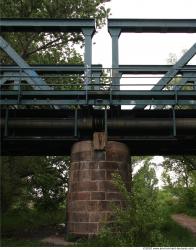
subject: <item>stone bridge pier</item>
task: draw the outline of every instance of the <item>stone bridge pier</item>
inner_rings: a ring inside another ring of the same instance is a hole
[[[109,141],[102,145],[97,146],[95,141],[82,141],[74,144],[72,148],[71,157],[71,165],[70,172],[67,211],[67,234],[78,237],[85,236],[92,236],[97,234],[104,223],[112,222],[112,204],[116,204],[118,206],[123,206],[123,198],[113,183],[112,178],[112,173],[119,172],[125,181],[128,181],[127,177],[129,176],[128,169],[129,150],[125,144],[113,141]]]

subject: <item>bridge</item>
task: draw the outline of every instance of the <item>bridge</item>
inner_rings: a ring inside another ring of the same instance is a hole
[[[61,155],[70,154],[70,149],[74,143],[85,140],[91,140],[95,132],[101,132],[105,134],[108,141],[116,141],[125,143],[129,148],[132,155],[196,154],[196,65],[187,64],[196,55],[196,43],[173,65],[119,65],[119,38],[122,33],[196,33],[196,19],[108,19],[108,28],[112,41],[112,68],[105,68],[101,65],[92,65],[92,39],[96,31],[95,20],[90,19],[12,19],[3,18],[0,22],[2,35],[0,39],[0,47],[15,64],[1,64],[1,79],[0,83],[1,91],[0,101],[1,109],[1,155]],[[84,37],[84,64],[78,65],[65,64],[49,65],[42,65],[38,64],[30,65],[20,56],[4,37],[6,32],[43,32],[82,33]],[[153,80],[150,84],[134,84],[134,78],[148,78]],[[122,84],[124,78],[131,79],[129,84]],[[156,84],[153,79],[157,79]]]
[[[105,221],[111,221],[112,216],[111,204],[115,203],[119,208],[124,206],[124,199],[112,182],[112,173],[119,171],[126,185],[130,183],[128,163],[131,155],[196,154],[196,65],[187,64],[196,53],[196,43],[173,65],[119,65],[119,38],[122,32],[139,33],[191,33],[196,32],[196,20],[128,19],[108,19],[108,28],[112,41],[112,67],[108,69],[98,65],[92,65],[92,38],[96,31],[95,20],[89,19],[54,20],[50,19],[1,19],[0,24],[2,35],[0,39],[0,48],[14,61],[13,65],[1,65],[1,93],[0,97],[1,113],[1,155],[71,155],[71,161],[69,173],[69,188],[67,194],[67,233],[73,236],[91,236],[97,234]],[[82,33],[84,37],[84,63],[80,65],[29,65],[6,40],[4,34],[8,32],[74,32]],[[135,84],[136,77],[144,80],[143,84]],[[123,83],[124,78],[129,81],[127,85]],[[145,83],[147,77],[149,84]]]

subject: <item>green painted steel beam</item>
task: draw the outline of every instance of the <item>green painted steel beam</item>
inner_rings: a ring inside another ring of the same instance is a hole
[[[119,72],[123,74],[160,74],[164,74],[171,69],[173,65],[119,65]],[[178,70],[179,70],[178,72],[179,74],[190,73],[195,73],[196,75],[196,65],[185,65],[187,66],[179,67]]]
[[[11,18],[3,18],[1,19],[0,20],[0,28],[1,32],[82,32],[84,36],[85,49],[84,54],[84,58],[85,66],[91,67],[92,61],[92,38],[96,31],[95,26],[95,19],[49,19],[27,18]]]
[[[1,32],[82,32],[84,28],[89,28],[93,30],[93,35],[95,32],[95,20],[93,19],[52,19],[24,18],[1,18],[0,22],[0,26]]]
[[[110,33],[113,29],[120,29],[120,32],[133,32],[140,33],[144,32],[157,33],[195,33],[196,31],[196,19],[108,19],[108,29]]]
[[[6,91],[2,90],[0,102],[1,105],[101,105],[164,105],[189,105],[191,106],[196,105],[196,96],[195,91],[178,91],[176,94],[176,91],[136,91],[138,90],[113,91],[112,100],[110,98],[110,91],[104,91],[78,91],[20,91],[20,98],[18,101],[18,91]]]
[[[112,96],[119,98],[119,96],[125,97],[129,96],[136,97],[138,96],[154,98],[152,97],[157,96],[169,96],[173,95],[184,96],[194,96],[196,100],[196,95],[195,91],[185,91],[181,90],[176,92],[175,90],[166,90],[168,91],[154,90],[150,91],[146,90],[115,90],[113,91],[112,92]],[[84,97],[86,92],[85,90],[22,90],[22,94],[26,96],[35,96],[33,97],[40,96],[49,96],[47,97],[53,96],[57,98],[61,96],[79,96]],[[110,95],[110,90],[99,90],[95,91],[91,90],[88,90],[88,95],[94,97],[102,97]],[[5,96],[16,96],[18,93],[18,91],[10,90],[1,90],[1,94],[0,98],[1,98]]]
[[[40,64],[31,64],[30,66],[37,72],[40,74],[45,74],[43,73],[52,74],[59,74],[63,73],[68,74],[80,74],[84,73],[85,69],[84,65],[82,64],[77,65],[67,64],[55,64],[57,65],[51,64],[44,65]],[[118,69],[120,73],[125,74],[164,74],[169,70],[171,69],[172,65],[119,65],[117,69]],[[179,72],[179,74],[190,73],[195,73],[196,75],[196,65],[188,65],[178,68]],[[20,67],[13,65],[2,65],[0,69],[0,73],[7,72],[15,72],[20,71]],[[92,69],[91,67],[92,72],[104,70],[103,69],[101,64],[95,64],[97,65],[92,65]]]
[[[176,100],[166,100],[168,99],[162,100],[142,100],[144,99],[138,100],[113,100],[111,104],[109,100],[102,100],[102,102],[99,101],[101,100],[95,100],[89,99],[87,104],[91,106],[95,105],[97,106],[110,105],[158,105],[169,105],[174,106],[172,105],[191,106],[195,106],[196,104],[196,100],[179,100],[176,104]],[[14,99],[9,99],[5,100],[0,100],[0,105],[26,105],[30,106],[35,105],[59,105],[87,105],[85,100],[78,100],[78,101],[71,99],[73,100],[67,100],[63,99],[59,100],[43,99],[36,100],[38,99],[29,99],[31,100],[25,99],[21,99],[19,104],[18,100]]]
[[[195,91],[185,91],[181,90],[176,92],[175,90],[166,90],[168,91],[154,90],[150,91],[146,90],[118,90],[120,91],[115,90],[113,92],[112,90],[112,95],[117,97],[122,96],[151,96],[149,97],[158,96],[168,96],[173,95],[177,93],[179,95],[193,95],[196,99],[196,95]],[[55,97],[62,96],[75,96],[79,95],[83,97],[86,92],[85,90],[22,90],[23,95],[40,96],[57,96]],[[88,95],[95,96],[101,96],[99,97],[107,96],[110,94],[110,90],[97,90],[99,91],[88,90]],[[1,90],[1,94],[0,98],[1,98],[6,95],[17,95],[18,91],[8,90]]]

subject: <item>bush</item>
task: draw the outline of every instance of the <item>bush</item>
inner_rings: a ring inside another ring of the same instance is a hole
[[[159,204],[158,199],[158,190],[156,187],[157,181],[155,171],[149,167],[149,162],[145,162],[144,167],[134,176],[132,188],[132,193],[128,192],[126,188],[124,183],[119,175],[114,176],[114,182],[123,195],[125,202],[125,207],[121,208],[114,208],[114,219],[113,223],[104,227],[97,239],[97,244],[104,246],[137,246],[135,247],[144,246],[163,246],[168,245],[166,241],[163,237],[161,232],[161,228],[163,224],[164,216],[163,212]]]

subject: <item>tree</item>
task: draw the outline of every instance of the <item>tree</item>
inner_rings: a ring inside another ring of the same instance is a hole
[[[4,212],[15,207],[23,207],[32,202],[35,207],[44,208],[53,208],[65,200],[65,196],[67,181],[67,172],[69,165],[69,158],[63,157],[2,157],[1,160],[1,191],[2,207]],[[42,64],[70,63],[75,64],[82,63],[82,57],[74,45],[78,45],[83,46],[83,37],[81,34],[47,33],[24,33],[4,33],[3,36],[11,45],[28,63]],[[97,27],[101,28],[105,22],[110,10],[105,8],[105,0],[49,0],[2,0],[0,3],[1,18],[96,18]],[[1,59],[2,63],[11,63],[11,60],[5,54],[1,53]]]
[[[2,157],[1,172],[1,207],[3,212],[7,211],[14,208],[25,209],[23,208],[28,208],[31,203],[32,207],[48,210],[58,208],[59,205],[65,202],[67,185],[69,163],[66,157]]]
[[[97,27],[101,27],[105,22],[110,10],[105,8],[104,1],[102,0],[95,0],[91,1],[87,0],[34,0],[36,1],[28,0],[1,0],[1,17],[6,18],[96,18]],[[81,63],[81,58],[73,45],[74,44],[78,44],[82,45],[83,37],[79,34],[74,34],[54,33],[50,34],[46,33],[29,33],[5,33],[3,35],[28,63],[63,63],[67,62],[72,63]],[[7,63],[7,58],[4,56],[2,61]]]
[[[162,165],[164,170],[162,176],[164,183],[164,188],[169,191],[178,201],[178,209],[183,212],[196,211],[196,157],[194,156],[172,156],[170,157],[165,157],[163,162]]]
[[[163,162],[162,165],[164,169],[164,175],[168,174],[172,174],[173,176],[173,186],[180,186],[188,188],[191,186],[195,185],[194,180],[194,170],[196,170],[196,157],[194,156],[173,156],[171,157],[165,157]],[[168,181],[167,180],[165,175],[164,182],[165,180],[165,185],[170,184],[171,186],[171,179],[170,177],[170,182]]]

